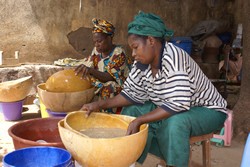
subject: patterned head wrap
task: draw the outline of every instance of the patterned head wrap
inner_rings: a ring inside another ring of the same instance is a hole
[[[158,16],[151,13],[145,13],[141,11],[138,13],[139,14],[135,16],[133,21],[129,23],[128,28],[128,33],[146,36],[160,37],[162,38],[169,37],[173,36],[174,33],[173,30],[167,29],[162,19]]]
[[[92,18],[92,22],[94,26],[92,32],[93,33],[104,33],[109,35],[113,35],[115,31],[115,27],[111,24],[113,23],[107,22],[109,21],[94,18],[93,20]]]

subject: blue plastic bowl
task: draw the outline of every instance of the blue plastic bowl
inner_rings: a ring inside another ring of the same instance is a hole
[[[48,109],[46,109],[46,110],[50,117],[60,117],[64,118],[67,114],[66,112],[54,112]]]
[[[53,147],[47,147],[39,146],[37,147],[30,147],[16,150],[5,155],[3,159],[3,167],[74,167],[74,165],[72,162],[72,157],[70,153],[66,150],[61,148]]]

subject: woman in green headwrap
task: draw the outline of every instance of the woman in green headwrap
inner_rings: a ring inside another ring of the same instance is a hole
[[[87,116],[96,109],[123,106],[122,114],[138,117],[130,123],[127,132],[128,135],[138,132],[141,124],[149,123],[149,131],[147,143],[141,156],[138,160],[142,164],[149,152],[165,160],[168,166],[184,167],[188,166],[190,146],[189,143],[190,136],[196,136],[210,133],[223,126],[226,116],[226,107],[227,103],[195,62],[190,57],[187,52],[176,46],[171,43],[165,41],[165,38],[173,35],[172,31],[166,28],[165,24],[160,17],[153,14],[140,12],[128,26],[128,43],[132,50],[132,55],[135,60],[135,62],[120,94],[113,98],[84,105],[82,109],[87,110]]]

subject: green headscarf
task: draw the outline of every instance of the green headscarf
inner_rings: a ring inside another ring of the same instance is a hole
[[[138,13],[139,14],[135,16],[133,21],[129,23],[128,28],[128,33],[146,36],[160,37],[162,38],[169,37],[173,36],[174,33],[173,30],[167,29],[162,19],[158,16],[151,13],[145,13],[141,11]]]

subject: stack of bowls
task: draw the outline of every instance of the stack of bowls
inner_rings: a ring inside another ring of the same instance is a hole
[[[21,119],[22,115],[22,110],[24,99],[26,98],[30,91],[32,87],[33,83],[31,75],[26,77],[20,78],[15,80],[9,81],[4,82],[0,83],[0,109],[2,112],[5,120],[8,121],[12,121]]]
[[[91,86],[91,82],[89,80],[80,78],[80,76],[76,76],[74,70],[72,69],[66,69],[68,70],[63,70],[56,73],[51,76],[50,77],[46,82],[47,83],[42,83],[37,86],[38,94],[40,101],[45,105],[46,109],[50,116],[60,116],[65,115],[70,112],[80,110],[83,105],[83,104],[88,103],[92,100],[95,94],[94,93],[94,87]]]

